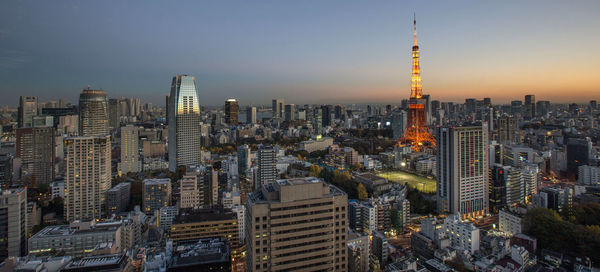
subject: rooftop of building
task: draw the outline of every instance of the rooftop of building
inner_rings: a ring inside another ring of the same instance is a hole
[[[237,214],[229,209],[222,208],[224,209],[199,209],[195,210],[183,211],[173,220],[173,224],[178,224],[195,223],[211,221],[236,220]]]
[[[94,256],[85,257],[73,261],[65,266],[61,271],[80,271],[83,269],[97,270],[105,267],[107,268],[109,267],[114,268],[118,267],[123,263],[127,261],[128,256],[124,253],[115,254]]]
[[[184,242],[179,242],[173,251],[172,263],[171,267],[182,267],[200,264],[212,263],[229,262],[230,260],[230,248],[227,240],[220,237],[201,239]]]
[[[120,183],[110,189],[109,191],[117,191],[127,187],[131,187],[131,183],[129,182],[123,182],[121,183]]]
[[[290,202],[294,201],[345,195],[344,191],[315,177],[305,177],[303,178],[295,178],[278,180],[264,184],[261,188],[248,195],[248,199],[249,203],[266,203],[271,202],[275,203],[282,202]]]
[[[4,196],[16,194],[16,195],[20,195],[20,194],[25,192],[26,188],[24,187],[17,187],[19,188],[14,188],[0,189],[0,196]]]
[[[168,178],[160,178],[156,179],[144,179],[143,181],[144,185],[161,185],[170,183],[170,179]]]
[[[70,225],[61,225],[49,226],[43,229],[30,238],[62,237],[69,236],[80,234],[98,232],[113,232],[118,230],[121,225],[121,221],[115,221],[89,224],[86,222],[84,227],[80,222],[76,221]]]

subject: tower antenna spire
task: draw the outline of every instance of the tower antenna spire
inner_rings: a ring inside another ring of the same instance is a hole
[[[416,13],[413,14],[414,22],[413,20],[414,26],[414,46],[417,46],[417,35],[416,20]]]

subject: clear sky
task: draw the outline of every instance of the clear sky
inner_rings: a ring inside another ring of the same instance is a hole
[[[288,103],[349,103],[353,102],[396,103],[410,95],[410,66],[413,12],[417,13],[417,19],[424,93],[429,93],[432,99],[462,101],[467,97],[490,97],[497,103],[520,98],[529,93],[536,95],[537,100],[550,100],[554,102],[600,100],[600,1],[529,0],[501,1],[354,1],[350,0],[252,1],[0,1],[0,105],[17,105],[18,95],[37,95],[42,100],[65,98],[74,102],[83,87],[104,88],[111,97],[134,96],[146,101],[163,104],[173,76],[177,74],[194,74],[203,106],[221,104],[229,97],[237,98],[241,104],[269,104],[273,97],[284,97]]]

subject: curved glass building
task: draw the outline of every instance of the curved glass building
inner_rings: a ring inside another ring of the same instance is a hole
[[[200,115],[200,109],[198,95],[195,83],[195,78],[187,75],[180,75],[174,77],[172,81],[169,104],[168,120],[169,128],[168,144],[169,166],[169,171],[175,171],[178,166],[190,166],[199,165],[201,161],[200,156],[201,141],[200,124],[201,120]]]

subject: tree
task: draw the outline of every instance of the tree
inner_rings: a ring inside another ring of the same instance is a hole
[[[362,183],[359,183],[357,187],[358,199],[361,201],[366,200],[368,197],[368,193],[366,189]]]

